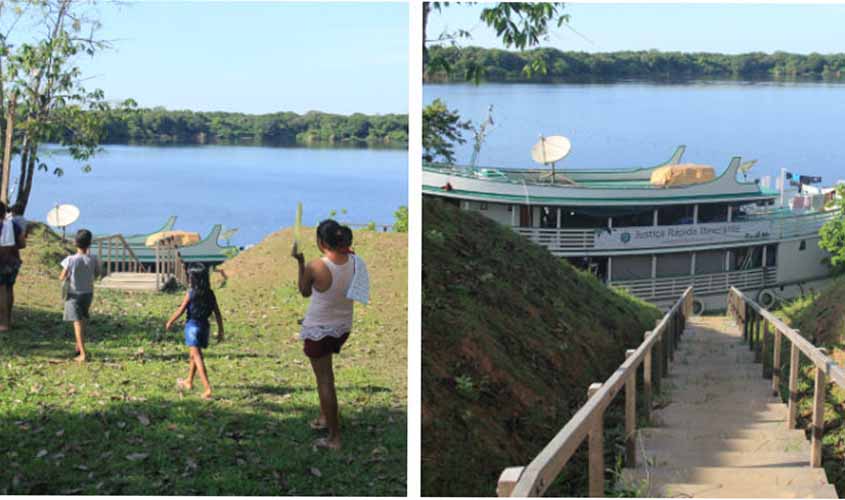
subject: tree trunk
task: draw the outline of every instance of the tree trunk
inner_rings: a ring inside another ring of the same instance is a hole
[[[37,144],[32,144],[29,148],[29,155],[26,170],[26,181],[23,190],[19,192],[17,200],[21,207],[21,209],[25,212],[28,203],[32,185],[35,168],[37,153]]]
[[[422,9],[423,20],[422,25],[422,37],[423,59],[423,72],[428,61],[428,51],[426,45],[426,35],[428,15],[430,10],[430,2],[423,2]]]
[[[20,163],[20,173],[18,181],[17,195],[16,203],[21,202],[21,194],[24,190],[26,179],[26,168],[28,163],[29,153],[29,137],[27,133],[24,138],[21,148]]]

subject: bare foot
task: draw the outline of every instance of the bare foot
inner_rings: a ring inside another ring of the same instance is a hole
[[[313,430],[318,431],[327,429],[327,424],[324,417],[319,417],[309,422],[309,427]]]
[[[340,437],[334,438],[319,438],[313,442],[313,446],[317,448],[322,448],[337,451],[341,449]]]
[[[87,359],[85,354],[83,353],[74,358],[75,361],[79,363],[83,363],[86,362]]]
[[[187,382],[187,381],[180,378],[178,379],[177,380],[177,387],[182,390],[191,390],[192,388],[192,384]]]
[[[208,400],[212,399],[212,394],[211,390],[207,390],[202,394],[202,398]]]

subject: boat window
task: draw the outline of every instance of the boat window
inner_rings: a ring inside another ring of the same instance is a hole
[[[552,207],[545,206],[540,208],[540,228],[557,228],[557,207]]]
[[[649,208],[633,213],[614,215],[612,218],[613,228],[643,226],[653,226],[653,209]]]
[[[709,203],[707,204],[700,204],[698,211],[698,223],[707,223],[726,222],[728,217],[728,204]]]
[[[612,281],[618,281],[644,279],[651,278],[652,266],[652,259],[650,255],[643,255],[641,256],[621,256],[613,258],[612,271]]]
[[[747,247],[735,248],[731,250],[730,270],[732,271],[753,269],[762,267],[762,246],[758,246],[756,247]]]
[[[767,246],[766,263],[765,265],[768,267],[773,267],[777,265],[777,244],[772,244]]]
[[[806,250],[806,240],[801,240],[799,246],[799,251],[801,251]]]
[[[658,207],[658,225],[674,225],[693,224],[693,217],[694,205],[669,205],[671,206]]]
[[[657,256],[657,278],[673,277],[678,276],[686,276],[690,275],[691,267],[691,253],[681,253],[661,254]]]
[[[488,210],[488,205],[486,202],[482,202],[478,205],[480,205],[480,210]]]
[[[696,253],[696,257],[695,274],[707,274],[724,272],[725,268],[725,252],[721,250],[709,250]]]
[[[594,215],[589,213],[589,209],[579,209],[571,207],[561,207],[561,220],[563,228],[606,228],[608,224],[608,217],[605,215]]]

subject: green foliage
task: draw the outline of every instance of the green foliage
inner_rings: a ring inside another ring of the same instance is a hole
[[[479,16],[480,21],[496,31],[496,36],[502,41],[506,48],[515,48],[521,50],[539,45],[541,41],[548,38],[550,23],[558,28],[569,21],[569,16],[562,13],[565,3],[511,2],[492,3],[482,10]],[[423,55],[424,67],[431,71],[451,71],[451,62],[440,53],[428,50],[428,44],[433,42],[442,43],[447,42],[455,48],[459,40],[472,38],[470,32],[464,29],[441,33],[436,39],[431,40],[427,39],[427,29],[428,17],[433,10],[441,14],[444,7],[450,6],[448,2],[425,2],[423,6]],[[486,68],[480,64],[465,64],[461,69],[465,80],[479,82],[486,77]],[[544,60],[536,59],[523,66],[523,70],[529,73],[538,72],[545,75],[546,69]]]
[[[470,400],[477,400],[479,396],[472,379],[468,374],[455,377],[455,381],[456,389],[459,395]]]
[[[408,207],[403,205],[399,207],[397,211],[394,212],[395,219],[393,225],[393,230],[397,232],[408,232]]]
[[[432,103],[423,109],[422,137],[423,147],[423,157],[425,161],[442,161],[448,163],[454,162],[454,144],[463,144],[467,141],[463,137],[462,132],[472,128],[469,120],[461,122],[458,112],[448,109],[445,103],[439,99],[435,99]]]
[[[831,253],[830,262],[835,273],[840,274],[845,272],[845,185],[840,184],[837,188],[837,196],[839,204],[838,211],[838,216],[828,221],[820,230],[820,237],[819,247]]]
[[[92,57],[110,44],[94,37],[101,24],[91,16],[90,2],[77,2],[69,0],[24,0],[0,3],[0,68],[0,114],[3,130],[15,129],[13,145],[19,170],[16,201],[25,209],[29,199],[36,170],[51,171],[59,177],[64,173],[63,167],[55,165],[56,159],[41,157],[38,146],[51,140],[65,147],[73,160],[88,160],[99,150],[102,126],[102,112],[108,109],[102,90],[89,90],[85,88],[81,70],[77,65],[82,56]],[[14,123],[7,123],[7,111],[15,107]],[[84,165],[83,171],[90,171],[90,165]]]
[[[437,62],[424,65],[424,76],[429,81],[477,81],[476,75],[483,75],[483,79],[489,81],[533,82],[568,81],[609,81],[627,79],[638,79],[662,81],[700,79],[788,80],[793,79],[838,80],[845,78],[845,53],[824,55],[815,54],[803,55],[783,52],[735,54],[667,52],[654,50],[644,51],[622,51],[606,53],[593,53],[566,51],[550,48],[538,48],[522,51],[438,45],[429,47],[430,61]]]
[[[376,222],[374,221],[370,221],[367,225],[365,229],[369,231],[376,231]]]
[[[196,112],[184,110],[168,110],[162,107],[139,109],[123,107],[119,109],[107,109],[95,115],[103,124],[102,142],[106,144],[254,144],[280,146],[301,145],[343,145],[360,146],[405,147],[408,139],[408,121],[406,114],[365,115],[358,112],[349,116],[312,111],[302,115],[291,112],[282,112],[256,115],[222,112]]]

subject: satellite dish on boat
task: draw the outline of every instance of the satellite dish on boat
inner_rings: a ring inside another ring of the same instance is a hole
[[[568,138],[561,136],[555,136],[545,137],[541,135],[539,141],[532,147],[531,152],[532,159],[536,162],[545,165],[550,165],[552,170],[551,173],[552,183],[555,183],[555,163],[568,155],[571,149],[571,144]]]
[[[62,235],[63,241],[65,236],[65,228],[76,221],[79,217],[80,213],[79,209],[73,205],[67,204],[57,205],[47,213],[46,220],[48,225],[52,227],[60,227],[62,230]]]
[[[571,149],[571,143],[565,136],[556,136],[544,137],[541,135],[539,140],[532,148],[531,153],[532,159],[536,162],[544,165],[553,163],[562,159],[568,155]]]

